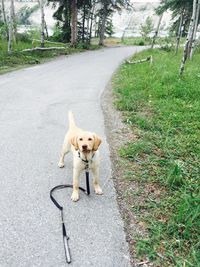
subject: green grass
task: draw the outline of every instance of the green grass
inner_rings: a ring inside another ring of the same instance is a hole
[[[119,152],[122,157],[130,162],[128,170],[124,169],[124,177],[131,182],[137,180],[141,187],[159,187],[159,197],[150,191],[148,197],[139,203],[133,194],[133,202],[138,202],[132,209],[137,215],[139,220],[147,223],[148,238],[137,237],[136,247],[138,257],[147,257],[154,261],[155,266],[200,266],[200,145],[200,71],[199,67],[200,53],[196,53],[193,60],[187,63],[183,78],[179,78],[179,69],[181,54],[175,57],[174,52],[168,52],[161,50],[149,50],[136,55],[133,59],[141,59],[149,55],[153,55],[153,66],[147,62],[135,65],[123,64],[114,79],[114,91],[117,97],[116,107],[124,113],[124,121],[129,124],[137,138],[128,142]]]
[[[107,37],[104,41],[104,42],[106,46],[113,45],[123,45],[134,46],[138,46],[151,45],[152,43],[152,38],[148,37],[147,38],[143,37],[124,37],[123,39],[118,37]],[[160,45],[164,47],[166,48],[164,49],[169,49],[172,47],[170,46],[175,46],[176,40],[176,38],[174,37],[160,37],[156,39],[155,45]],[[92,43],[97,45],[98,44],[99,40],[98,38],[93,38]],[[185,41],[185,38],[181,38],[180,42],[182,45]]]
[[[35,51],[27,52],[22,52],[22,50],[35,47],[40,47],[40,42],[34,40],[33,42],[29,40],[23,41],[17,41],[19,42],[13,44],[13,52],[10,56],[7,52],[7,41],[3,40],[0,40],[0,74],[4,73],[11,70],[30,65],[37,64],[44,62],[44,61],[57,56],[62,55],[66,55],[78,52],[81,52],[85,50],[89,49],[93,50],[98,48],[98,46],[94,45],[92,45],[88,47],[84,47],[80,45],[75,49],[76,48],[71,48],[69,44],[59,43],[53,43],[45,42],[45,47],[50,47],[54,46],[59,47],[61,46],[66,48],[62,50]]]
[[[140,46],[147,45],[151,45],[152,41],[152,38],[148,37],[125,37],[123,41],[121,41],[123,44],[128,45],[135,45]],[[174,37],[160,37],[156,39],[155,46],[156,44],[167,47],[172,45],[174,46],[176,42],[176,38]],[[181,38],[180,42],[183,43],[184,43],[185,38]]]

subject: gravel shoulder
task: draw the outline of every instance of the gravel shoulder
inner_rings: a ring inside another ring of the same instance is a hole
[[[137,235],[141,235],[145,236],[146,234],[144,227],[138,221],[135,215],[131,210],[131,207],[129,201],[129,192],[134,191],[140,190],[139,185],[135,182],[129,182],[124,179],[124,171],[126,167],[124,162],[120,157],[118,152],[120,147],[124,145],[128,141],[133,139],[138,138],[132,134],[130,129],[123,121],[123,117],[121,112],[117,110],[114,105],[115,97],[113,94],[112,79],[107,85],[105,90],[102,95],[101,100],[105,123],[105,130],[107,139],[109,146],[111,162],[111,176],[114,183],[115,188],[117,196],[117,201],[121,216],[124,222],[124,228],[126,235],[126,240],[129,246],[131,266],[153,266],[148,262],[144,260],[144,264],[139,261],[135,256],[134,237],[137,237]]]

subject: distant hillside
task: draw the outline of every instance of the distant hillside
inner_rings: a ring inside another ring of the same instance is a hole
[[[134,1],[133,4],[133,9],[129,12],[125,10],[120,14],[116,13],[113,17],[113,21],[115,30],[115,36],[121,37],[123,32],[126,27],[129,27],[126,31],[126,36],[140,36],[140,30],[141,24],[144,24],[148,16],[151,17],[156,28],[156,26],[158,21],[158,17],[155,13],[155,8],[159,7],[159,3],[153,2],[138,1]],[[161,35],[165,35],[168,30],[170,23],[171,16],[170,13],[165,13],[161,24]]]
[[[129,26],[126,32],[126,36],[140,36],[140,28],[142,23],[143,25],[149,15],[152,19],[155,27],[159,18],[155,15],[155,9],[160,3],[152,2],[139,1],[135,1],[131,4],[133,4],[133,9],[129,12],[125,10],[120,14],[116,12],[113,16],[113,21],[115,36],[121,37],[124,30],[129,24]],[[51,6],[45,6],[45,17],[48,27],[51,31],[52,27],[54,26],[56,22],[52,16],[55,11]],[[22,7],[26,5],[27,6],[32,7],[39,2],[36,0],[15,0],[15,4],[16,12]],[[168,29],[170,22],[170,13],[165,13],[161,26],[161,35],[165,35]],[[40,9],[31,15],[31,21],[33,25],[40,25]],[[5,4],[8,11],[9,5],[9,0],[5,0]]]

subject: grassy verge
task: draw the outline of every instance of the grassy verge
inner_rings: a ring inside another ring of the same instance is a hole
[[[136,46],[140,46],[151,45],[152,41],[152,38],[146,37],[148,38],[142,37],[124,37],[122,41],[122,38],[112,37],[107,37],[104,42],[106,43],[104,44],[110,46],[121,45]],[[174,37],[160,37],[156,39],[156,41],[155,45],[158,45],[163,46],[167,48],[170,48],[171,46],[175,46],[176,40],[176,38]],[[93,42],[94,44],[98,44],[99,39],[95,38],[94,37]],[[182,45],[185,41],[185,38],[181,38],[180,42]]]
[[[122,179],[127,181],[124,197],[129,211],[136,214],[137,220],[148,234],[144,237],[138,234],[131,233],[133,241],[129,245],[135,247],[134,252],[142,261],[148,259],[154,262],[154,266],[200,266],[200,169],[199,165],[200,155],[200,75],[199,67],[200,53],[195,54],[193,61],[187,63],[186,70],[183,77],[179,79],[178,72],[181,55],[175,56],[173,52],[168,52],[160,50],[146,51],[136,55],[134,59],[144,58],[149,54],[153,55],[154,64],[145,63],[134,65],[123,64],[114,79],[114,90],[116,97],[116,107],[123,112],[125,122],[130,126],[132,133],[127,144],[120,149],[121,163],[124,168],[124,175]],[[136,181],[139,186],[137,190],[129,190]]]
[[[60,55],[67,55],[78,52],[81,52],[88,49],[91,50],[96,49],[99,47],[97,45],[93,45],[85,47],[81,45],[76,48],[72,48],[68,45],[70,44],[56,43],[50,43],[46,42],[44,47],[50,47],[54,46],[58,47],[63,46],[66,48],[62,50],[34,51],[28,52],[22,52],[23,49],[31,48],[40,46],[40,43],[37,41],[32,42],[30,41],[18,41],[18,43],[13,45],[13,51],[12,55],[8,55],[7,50],[7,42],[1,40],[0,43],[0,74],[16,69],[22,67],[35,64],[39,64],[51,58],[53,58]]]

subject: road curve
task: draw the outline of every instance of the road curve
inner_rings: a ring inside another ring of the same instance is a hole
[[[70,238],[69,242],[72,256],[72,266],[81,267],[93,266],[98,267],[130,267],[128,249],[123,228],[123,224],[118,210],[113,182],[109,178],[111,174],[111,166],[109,156],[109,149],[106,139],[104,128],[104,119],[101,109],[100,96],[115,70],[123,59],[142,49],[138,47],[117,47],[82,53],[60,58],[53,61],[0,76],[0,171],[1,175],[0,188],[0,238],[1,242],[0,251],[0,267],[30,267],[34,266],[51,267],[57,267],[66,266],[61,233],[59,212],[49,199],[49,190],[54,186],[61,183],[72,183],[72,166],[71,155],[66,156],[66,167],[60,170],[57,166],[60,150],[67,127],[67,111],[72,109],[77,123],[81,128],[96,132],[103,137],[103,143],[100,149],[102,159],[100,171],[104,194],[103,196],[96,196],[93,192],[89,198],[82,193],[79,203],[72,203],[70,199],[71,189],[56,193],[57,197],[64,207],[66,225]],[[84,176],[81,176],[81,183],[84,187]]]

